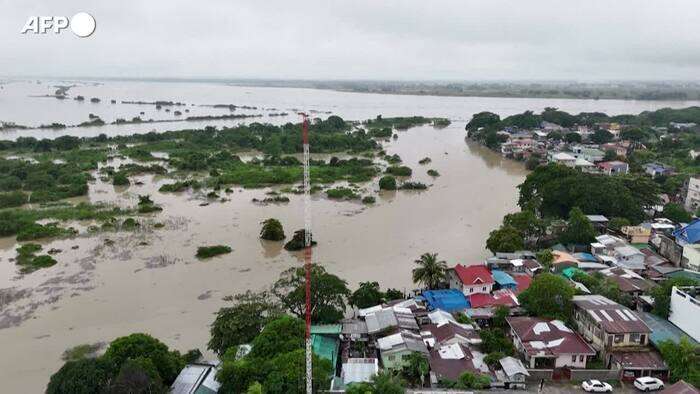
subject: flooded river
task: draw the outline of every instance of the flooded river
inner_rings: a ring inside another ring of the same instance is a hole
[[[259,240],[260,221],[272,217],[280,219],[288,236],[302,226],[302,197],[291,195],[289,204],[260,206],[250,202],[271,189],[245,190],[235,188],[225,201],[201,205],[207,198],[196,193],[161,194],[156,190],[169,179],[147,175],[132,177],[132,187],[118,187],[96,180],[85,200],[110,202],[124,207],[136,205],[139,194],[148,194],[165,210],[142,218],[142,227],[134,232],[104,232],[88,236],[85,223],[75,223],[79,237],[44,242],[44,250],[57,249],[57,265],[21,277],[13,263],[15,243],[13,239],[0,239],[0,336],[0,377],[7,392],[42,392],[50,376],[61,364],[60,356],[65,349],[80,344],[108,341],[133,332],[148,332],[181,351],[196,347],[204,350],[209,336],[208,328],[225,295],[269,286],[282,270],[300,264],[300,256],[281,249],[283,244]],[[108,104],[110,100],[170,100],[198,104],[238,104],[285,111],[296,109],[331,112],[347,119],[403,115],[446,116],[454,121],[449,128],[418,127],[399,133],[398,140],[385,143],[388,154],[396,153],[415,171],[412,179],[433,185],[426,191],[377,192],[376,182],[360,185],[378,198],[374,207],[352,202],[336,202],[316,195],[312,203],[314,238],[319,244],[314,250],[314,259],[355,287],[359,281],[375,280],[385,287],[410,290],[413,261],[424,252],[436,252],[451,265],[476,263],[488,255],[484,245],[489,232],[499,224],[504,214],[516,210],[517,186],[527,174],[520,163],[508,161],[481,147],[465,141],[464,125],[473,113],[484,109],[506,114],[553,106],[572,111],[636,112],[668,105],[687,106],[693,103],[662,103],[644,102],[390,96],[293,89],[243,88],[212,84],[121,82],[77,86],[69,92],[103,99],[97,104],[33,97],[29,94],[46,94],[48,82],[5,84],[0,93],[0,119],[33,126],[53,122],[78,123],[94,112],[107,121],[155,108]],[[77,135],[111,134],[193,127],[189,122],[81,129],[9,131],[4,139],[25,135],[48,137],[69,133]],[[226,244],[234,248],[231,254],[200,261],[194,257],[198,245]],[[427,168],[434,168],[442,175],[434,179],[426,175]],[[425,156],[433,160],[426,167],[417,163]],[[214,114],[213,108],[201,107],[199,113]],[[268,119],[277,122],[297,120],[291,117]],[[154,223],[164,223],[164,228],[154,228]],[[202,122],[219,125],[233,122]],[[260,109],[248,112],[267,113]]]

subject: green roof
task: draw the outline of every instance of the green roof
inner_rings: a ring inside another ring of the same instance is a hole
[[[335,369],[339,346],[339,338],[332,338],[328,336],[312,334],[312,344],[313,352],[318,356],[325,359],[330,360]]]
[[[652,329],[652,333],[650,335],[650,339],[653,344],[658,346],[659,343],[668,340],[678,343],[682,337],[686,337],[693,345],[697,345],[697,341],[696,341],[672,323],[667,320],[647,312],[638,313],[647,325]]]
[[[342,330],[342,324],[325,324],[321,325],[311,325],[311,334],[332,335],[340,335]]]
[[[570,279],[578,272],[586,274],[585,273],[585,272],[575,267],[569,267],[562,270],[562,275]]]

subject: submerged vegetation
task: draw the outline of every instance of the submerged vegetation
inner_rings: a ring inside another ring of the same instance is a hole
[[[197,258],[204,259],[209,258],[220,255],[225,254],[231,253],[232,250],[231,247],[224,245],[215,245],[213,246],[204,246],[198,247],[196,255]]]
[[[37,255],[35,254],[42,250],[41,244],[28,243],[21,246],[16,249],[17,255],[16,260],[16,264],[21,267],[20,271],[23,273],[29,273],[37,270],[55,265],[57,261],[49,255]]]

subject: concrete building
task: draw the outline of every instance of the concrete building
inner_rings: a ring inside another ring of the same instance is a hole
[[[670,311],[669,320],[695,340],[700,342],[700,286],[691,286],[687,287],[673,287],[671,294]]]
[[[695,271],[700,271],[700,244],[684,244],[683,247],[683,256],[681,262],[681,267]]]
[[[574,311],[574,320],[578,330],[592,345],[596,350],[600,351],[607,356],[611,351],[633,347],[647,347],[651,330],[637,314],[628,308],[600,295],[579,295],[573,297]]]
[[[601,162],[596,165],[600,170],[604,174],[608,175],[627,174],[629,171],[629,164],[621,161],[608,161],[606,162]]]
[[[700,176],[696,176],[690,177],[684,186],[684,205],[685,209],[691,212],[696,212],[700,207]]]
[[[383,367],[390,370],[400,370],[407,362],[408,355],[415,352],[421,353],[428,357],[429,352],[420,335],[414,333],[409,331],[404,330],[395,334],[380,338],[376,341],[379,348]]]

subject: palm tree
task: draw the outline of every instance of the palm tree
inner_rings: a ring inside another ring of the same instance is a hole
[[[420,267],[413,269],[413,282],[421,285],[429,289],[436,289],[445,279],[447,266],[445,261],[439,260],[438,262],[437,253],[425,253],[419,257],[421,258],[413,261]]]

